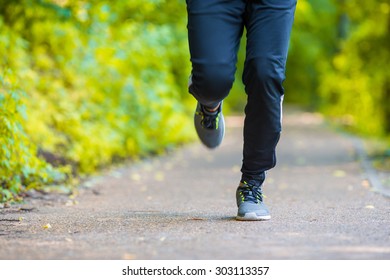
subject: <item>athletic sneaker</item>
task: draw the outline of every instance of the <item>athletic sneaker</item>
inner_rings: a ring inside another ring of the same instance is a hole
[[[236,218],[238,220],[248,221],[261,220],[269,220],[271,217],[269,211],[263,202],[263,196],[261,188],[261,185],[255,183],[257,182],[255,181],[244,182],[240,182],[239,186],[236,192],[236,199],[238,208],[238,212]]]
[[[215,148],[220,145],[224,136],[224,132],[225,128],[224,118],[222,112],[222,102],[218,109],[214,112],[210,112],[202,105],[198,102],[194,117],[194,122],[197,133],[202,143],[209,148]]]

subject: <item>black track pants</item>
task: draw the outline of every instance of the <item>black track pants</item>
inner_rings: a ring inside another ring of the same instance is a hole
[[[293,22],[296,0],[187,0],[188,22],[188,33],[192,67],[192,82],[189,89],[190,93],[203,105],[214,107],[228,95],[234,81],[239,43],[245,26],[247,33],[247,46],[243,77],[247,98],[247,104],[245,108],[244,139],[242,174],[242,180],[264,180],[264,172],[276,165],[275,149],[281,133],[282,102],[284,93],[282,85],[285,78],[285,69],[290,33]]]

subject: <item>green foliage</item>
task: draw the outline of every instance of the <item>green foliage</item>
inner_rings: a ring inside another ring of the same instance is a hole
[[[390,4],[384,0],[366,1],[354,0],[345,2],[345,4],[339,7],[341,12],[347,15],[350,23],[347,37],[339,42],[340,51],[333,56],[331,60],[320,69],[322,78],[319,92],[325,105],[322,109],[328,114],[336,118],[353,130],[369,135],[387,135],[390,131],[390,73],[389,69],[390,57],[389,47],[390,43]]]
[[[306,0],[300,0],[297,4],[288,57],[286,74],[287,78],[284,85],[286,90],[286,102],[297,103],[312,107],[318,106],[320,102],[317,94],[317,90],[320,82],[319,67],[332,56],[336,49],[337,23],[336,7],[328,0],[318,0],[314,1]]]
[[[0,201],[9,200],[16,196],[22,190],[33,187],[37,188],[43,185],[65,180],[68,173],[66,167],[57,170],[36,156],[37,146],[32,144],[26,134],[22,124],[26,119],[26,106],[24,102],[26,95],[20,85],[22,80],[10,69],[14,69],[23,72],[27,72],[28,70],[23,63],[27,57],[26,50],[26,45],[24,41],[13,33],[1,20],[0,23],[0,53],[9,55],[3,57],[0,66]]]
[[[64,174],[64,170],[54,169],[38,156],[38,151],[57,166],[71,165],[72,172],[82,174],[94,172],[99,167],[110,164],[115,160],[163,152],[167,147],[187,141],[192,138],[190,115],[185,106],[190,98],[185,85],[189,71],[185,22],[185,4],[181,1],[150,0],[146,1],[40,1],[25,0],[0,2],[0,53],[5,54],[0,62],[0,70],[2,74],[1,109],[1,163],[7,167],[1,173],[3,200],[11,197],[10,191],[17,194],[16,186],[27,186],[23,180],[35,177],[31,182],[48,183],[61,180],[60,174]],[[177,11],[181,11],[181,16],[174,16]]]
[[[340,1],[312,0],[300,0],[298,2],[287,68],[286,97],[287,102],[294,102],[310,106],[315,109],[319,109],[352,131],[367,135],[384,136],[389,135],[390,129],[390,87],[389,83],[390,73],[388,66],[390,62],[389,52],[390,40],[390,6],[388,1],[382,0],[367,1],[357,0]]]

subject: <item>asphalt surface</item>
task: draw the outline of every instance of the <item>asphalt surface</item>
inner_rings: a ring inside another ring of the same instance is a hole
[[[84,183],[77,196],[51,195],[36,195],[24,205],[13,205],[9,208],[0,209],[0,259],[304,259],[390,259],[390,199],[372,191],[356,155],[356,150],[351,140],[327,127],[319,115],[290,110],[285,114],[284,129],[278,149],[278,166],[268,173],[264,190],[266,197],[265,201],[271,212],[272,220],[259,222],[239,222],[234,219],[236,213],[235,192],[239,180],[242,149],[242,118],[227,118],[228,127],[224,142],[218,149],[211,151],[196,143],[184,147],[164,156],[145,160],[107,172],[104,176],[95,177]]]

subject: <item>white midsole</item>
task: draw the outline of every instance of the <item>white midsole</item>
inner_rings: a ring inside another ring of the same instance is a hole
[[[236,218],[237,220],[246,221],[254,221],[263,220],[267,220],[271,219],[271,217],[270,215],[260,216],[256,215],[256,213],[254,212],[249,212],[251,213],[246,213],[245,216],[238,216],[237,214]]]

